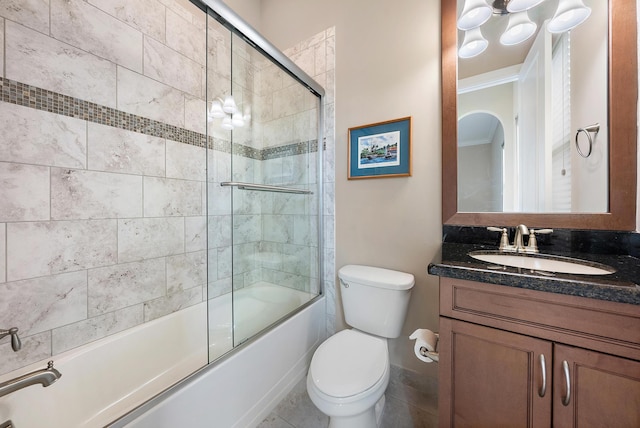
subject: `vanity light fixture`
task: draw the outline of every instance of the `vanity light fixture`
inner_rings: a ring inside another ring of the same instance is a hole
[[[480,26],[472,29],[465,32],[464,40],[461,46],[458,51],[458,56],[461,58],[469,58],[474,57],[481,54],[488,47],[488,42],[481,33]]]
[[[493,12],[492,8],[487,3],[485,0],[466,0],[461,14],[457,22],[457,25],[460,30],[466,31],[480,26],[489,20]]]
[[[508,46],[515,45],[523,42],[532,36],[536,32],[537,26],[534,22],[531,21],[526,11],[520,12],[510,14],[508,24],[506,29],[499,39],[501,44]]]
[[[457,22],[457,28],[465,32],[463,42],[458,51],[458,57],[463,58],[472,58],[482,53],[487,47],[489,42],[483,37],[480,31],[480,26],[487,22],[492,15],[501,16],[509,15],[507,27],[499,39],[501,44],[507,46],[516,45],[525,41],[534,35],[537,29],[537,24],[530,19],[527,11],[541,4],[546,0],[465,0],[462,12]],[[559,0],[557,9],[553,17],[547,26],[548,31],[552,33],[561,33],[566,32],[576,27],[586,20],[591,15],[591,9],[583,4],[583,0]]]
[[[554,16],[547,26],[548,31],[552,33],[562,33],[570,30],[576,27],[586,20],[591,15],[591,10],[589,7],[585,6],[582,0],[565,0],[559,2],[558,7]]]

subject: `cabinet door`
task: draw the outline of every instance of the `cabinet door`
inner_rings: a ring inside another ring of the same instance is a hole
[[[552,342],[442,317],[440,321],[439,423],[441,427],[487,427],[496,428],[541,427],[548,428],[551,423],[551,370]],[[543,366],[541,355],[545,358]]]
[[[554,399],[553,408],[554,428],[573,427],[579,428],[594,427],[640,428],[640,362],[564,345],[556,345],[554,357]]]

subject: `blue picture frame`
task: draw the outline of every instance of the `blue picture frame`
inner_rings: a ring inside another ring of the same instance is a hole
[[[411,116],[398,119],[350,128],[348,132],[349,139],[348,146],[348,179],[380,178],[389,177],[404,177],[411,176]]]

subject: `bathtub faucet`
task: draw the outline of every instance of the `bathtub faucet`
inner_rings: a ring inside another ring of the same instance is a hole
[[[60,372],[53,367],[53,361],[49,361],[47,368],[30,372],[16,378],[0,383],[0,397],[4,396],[11,393],[26,387],[37,384],[41,384],[43,387],[47,387],[58,380],[62,376]]]

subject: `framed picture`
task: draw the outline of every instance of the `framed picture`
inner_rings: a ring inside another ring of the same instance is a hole
[[[356,179],[411,176],[411,117],[398,119],[351,128],[349,128],[348,159],[348,179]]]

